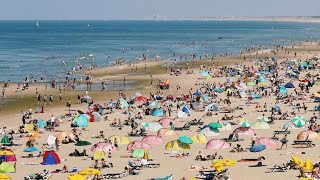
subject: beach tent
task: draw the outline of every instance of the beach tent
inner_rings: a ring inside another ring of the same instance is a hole
[[[140,124],[144,127],[145,130],[150,131],[157,131],[161,129],[162,127],[163,129],[162,125],[157,122],[152,122],[154,123],[144,123]]]
[[[99,151],[109,152],[110,151],[117,151],[118,149],[111,144],[110,143],[100,142],[101,143],[97,143],[92,146],[91,149],[92,152]]]
[[[7,135],[6,134],[2,137],[1,142],[1,144],[5,146],[10,145],[11,145],[10,141]]]
[[[178,135],[176,132],[170,129],[166,128],[163,128],[159,130],[158,129],[157,136],[161,138],[168,137],[177,137]]]
[[[85,180],[88,178],[85,176],[83,176],[77,173],[75,174],[71,174],[68,176],[68,180]]]
[[[99,122],[103,120],[102,116],[97,112],[91,112],[93,113],[88,113],[88,114],[90,117],[90,122]]]
[[[314,131],[308,130],[307,130],[300,132],[297,136],[297,140],[315,140],[320,139],[320,134]]]
[[[38,148],[34,147],[28,147],[24,149],[24,152],[37,152],[40,150]]]
[[[118,98],[117,107],[120,109],[128,108],[129,106],[128,102],[122,98],[120,98],[119,100]]]
[[[180,110],[181,111],[178,111],[177,117],[180,118],[184,119],[188,117],[188,116],[189,115],[184,112]]]
[[[208,102],[209,99],[207,95],[201,95],[201,99],[205,102]]]
[[[148,107],[149,109],[153,109],[160,108],[160,104],[156,101],[150,101]]]
[[[47,139],[47,144],[50,146],[56,145],[55,144],[57,138],[55,136],[51,135],[49,135]]]
[[[206,105],[205,112],[212,111],[218,112],[219,110],[219,106],[217,104],[213,103],[209,104],[207,107]]]
[[[160,145],[164,143],[164,142],[160,137],[153,135],[147,135],[149,136],[145,136],[142,140],[142,142],[149,143],[147,144],[154,145]]]
[[[127,150],[131,151],[135,149],[146,149],[150,150],[151,148],[151,146],[149,144],[142,141],[134,141],[130,143],[129,143],[127,147]]]
[[[109,137],[108,140],[111,140],[113,143],[115,139],[117,141],[119,145],[126,145],[130,143],[130,141],[127,137],[118,135],[116,135]]]
[[[189,144],[185,144],[180,142],[177,140],[173,140],[169,142],[168,142],[165,147],[166,150],[170,150],[174,151],[185,150],[190,149],[190,145]]]
[[[6,149],[1,150],[0,153],[0,159],[4,160],[6,162],[13,162],[17,161],[16,157],[14,152],[10,149],[4,148]]]
[[[98,150],[93,153],[93,158],[94,160],[98,160],[105,159],[105,152],[101,150]]]
[[[198,110],[202,107],[202,102],[196,102],[192,103],[192,105],[193,109],[197,111]]]
[[[291,82],[287,82],[289,83],[286,83],[284,87],[287,88],[294,88],[294,86]]]
[[[240,127],[236,128],[233,132],[233,134],[244,135],[252,136],[256,133],[255,132],[253,129],[246,127]]]
[[[185,113],[187,114],[191,114],[191,110],[186,106],[183,106],[181,110]]]
[[[0,173],[14,173],[15,171],[15,169],[14,164],[9,163],[5,162],[2,162],[0,165]]]
[[[206,137],[202,134],[196,134],[191,138],[193,142],[193,143],[198,144],[202,144],[207,142]]]
[[[164,111],[161,109],[154,109],[152,113],[152,116],[156,116],[159,117],[164,115]]]
[[[38,128],[44,128],[46,125],[46,123],[41,119],[37,119],[37,124]]]
[[[215,136],[219,136],[220,134],[218,129],[211,129],[211,128],[207,126],[208,127],[203,128],[199,133],[200,134],[202,134],[206,136],[207,137]]]
[[[199,91],[195,91],[197,92],[193,93],[193,96],[197,97],[201,97],[201,93]]]
[[[43,159],[43,163],[41,164],[46,165],[53,165],[60,164],[60,159],[58,155],[53,151],[45,151]]]
[[[247,121],[244,121],[240,123],[241,128],[242,127],[246,127],[245,128],[251,127],[251,123]]]
[[[213,91],[218,93],[222,93],[224,91],[220,88],[214,88]]]
[[[77,124],[78,127],[84,128],[88,127],[89,118],[90,118],[89,116],[85,114],[82,114],[80,115],[73,120],[73,122]]]
[[[262,138],[256,138],[255,143],[258,144],[263,144],[267,147],[265,148],[272,148],[276,149],[278,146],[276,141],[270,138],[260,137]]]
[[[158,121],[163,127],[170,127],[170,125],[172,122],[175,126],[176,122],[170,118],[163,118]]]
[[[135,149],[134,151],[133,149],[132,156],[134,158],[138,158],[149,159],[149,151],[146,149]]]
[[[33,131],[29,131],[28,135],[26,137],[40,138],[40,136],[41,136],[39,132],[37,131],[31,130]]]
[[[283,86],[282,85],[279,89],[279,92],[282,93],[287,94],[288,92],[288,90]]]
[[[270,129],[270,125],[266,122],[258,122],[260,121],[253,123],[251,127],[253,129]]]
[[[223,149],[227,149],[231,148],[230,144],[222,140],[216,139],[211,139],[213,140],[209,140],[206,145],[206,149],[211,149],[216,150]]]

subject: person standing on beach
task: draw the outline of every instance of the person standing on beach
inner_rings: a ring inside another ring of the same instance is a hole
[[[62,94],[60,90],[59,95],[59,101],[62,102]]]
[[[4,88],[3,87],[2,93],[3,99],[5,97],[5,93],[6,89]]]
[[[39,93],[37,97],[38,103],[39,106],[41,102],[41,95]]]
[[[68,110],[70,110],[71,106],[71,102],[70,98],[67,102],[66,107],[67,105]]]
[[[52,105],[53,101],[53,96],[51,94],[49,98],[50,105]]]
[[[46,105],[47,97],[48,96],[44,95],[43,100],[44,101],[44,105]]]

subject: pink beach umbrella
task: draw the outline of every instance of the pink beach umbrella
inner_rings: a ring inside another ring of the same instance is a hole
[[[213,140],[209,140],[206,145],[206,148],[209,149],[217,150],[220,149],[229,149],[231,147],[230,144],[222,140],[216,139],[211,139]]]
[[[110,151],[116,151],[119,149],[115,147],[111,144],[109,143],[100,142],[102,143],[98,143],[92,146],[91,151],[94,152],[99,150],[107,152]]]
[[[135,149],[149,149],[147,150],[151,149],[151,147],[148,143],[141,141],[134,141],[130,143],[129,143],[127,147],[127,150],[131,151]]]
[[[261,138],[257,138],[255,142],[257,144],[262,144],[266,145],[266,148],[277,148],[278,146],[275,140],[268,138],[263,137]]]
[[[147,144],[154,145],[160,145],[164,143],[164,142],[161,138],[154,135],[149,135],[147,136],[142,139],[142,142],[149,143]]]
[[[175,126],[176,124],[177,123],[170,118],[163,118],[159,120],[159,123],[164,127],[170,127],[170,123],[172,122]]]
[[[236,128],[233,132],[233,134],[244,135],[253,136],[255,133],[256,132],[252,129],[248,127],[240,127]]]

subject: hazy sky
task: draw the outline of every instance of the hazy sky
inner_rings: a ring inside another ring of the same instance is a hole
[[[182,17],[226,16],[312,16],[316,16],[320,15],[320,0],[0,0],[0,19],[28,19],[32,20],[51,19],[101,19],[144,19],[151,18],[155,15],[177,18]]]

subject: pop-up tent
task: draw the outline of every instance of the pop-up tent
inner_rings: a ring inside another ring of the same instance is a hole
[[[53,151],[45,151],[43,159],[43,163],[41,164],[46,165],[53,165],[60,164],[60,159],[58,155]]]
[[[15,169],[14,164],[9,163],[5,162],[2,162],[0,166],[0,173],[14,173],[15,171]]]

